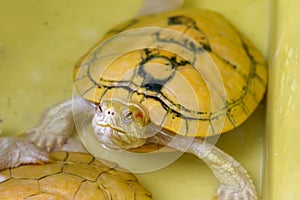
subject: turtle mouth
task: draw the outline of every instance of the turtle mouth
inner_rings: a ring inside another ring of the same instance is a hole
[[[144,139],[136,137],[119,128],[115,127],[110,124],[99,121],[100,122],[96,122],[93,124],[94,132],[94,133],[98,139],[99,142],[106,148],[114,150],[121,149],[126,150],[124,149],[129,149],[138,147],[144,144]]]
[[[119,145],[118,145],[122,139],[125,135],[125,132],[112,126],[109,124],[100,124],[96,123],[96,124],[94,127],[94,133],[100,142],[103,146],[109,149],[114,149],[123,148]]]
[[[126,133],[125,131],[111,125],[111,124],[99,122],[96,122],[96,125],[101,128],[104,129],[108,129],[106,128],[110,129],[115,132],[122,134],[126,134]]]

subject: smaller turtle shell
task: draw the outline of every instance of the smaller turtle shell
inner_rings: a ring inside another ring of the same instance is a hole
[[[173,133],[188,136],[195,136],[204,137],[218,134],[232,130],[244,122],[256,108],[262,99],[266,90],[267,80],[267,67],[262,55],[243,34],[238,31],[229,21],[219,14],[212,11],[197,9],[186,9],[146,16],[130,20],[111,29],[98,44],[80,60],[74,70],[75,85],[79,94],[84,98],[92,102],[98,103],[111,98],[123,98],[143,104],[148,110],[152,122]],[[106,65],[101,62],[110,59],[113,54],[106,55],[109,50],[121,49],[125,46],[131,46],[133,51],[128,51]],[[142,30],[142,31],[127,37],[123,36],[131,30],[135,31]],[[158,27],[158,31],[151,32],[150,27]],[[115,35],[121,35],[124,39],[120,41]],[[136,44],[143,44],[144,41],[147,45],[142,48]],[[186,59],[185,55],[192,55],[193,59]],[[175,52],[166,50],[169,45]],[[174,31],[181,36],[173,35]],[[153,48],[152,44],[160,44]],[[187,37],[192,39],[187,41]]]
[[[1,171],[0,174],[0,189],[1,199],[15,199],[13,200],[22,199],[30,200],[45,199],[75,199],[82,200],[87,199],[91,200],[95,199],[99,200],[120,199],[128,200],[132,199],[147,200],[152,199],[151,194],[143,187],[139,183],[137,179],[133,174],[119,170],[117,165],[111,168],[104,165],[89,154],[81,153],[56,152],[51,154],[50,157],[52,161],[46,164],[38,165],[22,165],[18,167]]]

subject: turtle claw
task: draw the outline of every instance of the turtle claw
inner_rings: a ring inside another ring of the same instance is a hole
[[[27,131],[27,139],[31,141],[31,142],[35,144],[39,147],[49,152],[60,150],[63,144],[66,142],[67,138],[68,137],[64,137],[64,135],[59,134],[47,133],[47,130],[41,131],[41,130],[37,128],[38,129],[34,129]]]
[[[240,190],[237,189],[231,186],[221,185],[218,190],[218,195],[217,199],[220,200],[258,200],[258,198],[255,189],[253,191],[253,187],[249,185]]]

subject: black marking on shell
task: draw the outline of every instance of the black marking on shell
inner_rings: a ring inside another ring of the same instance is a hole
[[[172,42],[180,44],[186,48],[189,48],[191,51],[196,52],[202,52],[204,51],[211,52],[211,48],[209,44],[209,42],[205,33],[197,26],[197,22],[193,19],[189,17],[182,15],[175,15],[177,16],[172,16],[168,18],[168,26],[170,27],[176,25],[186,26],[186,30],[182,33],[185,34],[189,29],[193,29],[195,30],[202,35],[201,40],[197,40],[197,41],[201,46],[198,50],[194,45],[194,43],[190,43],[190,42],[186,40],[180,41],[174,41]]]
[[[175,39],[171,37],[165,37],[163,36],[161,31],[157,31],[154,36],[156,41],[160,42],[161,43],[171,43],[176,44],[184,48],[186,48],[195,53],[211,52],[211,49],[209,45],[210,44],[201,44],[202,42],[198,44],[200,44],[202,45],[198,48],[195,47],[194,43],[189,40],[185,37],[181,38],[177,38]],[[184,35],[184,33],[181,34]],[[199,42],[198,40],[197,42]]]
[[[169,26],[176,25],[183,25],[187,27],[188,28],[193,28],[197,30],[199,30],[198,26],[197,28],[197,24],[192,18],[182,15],[175,15],[177,16],[172,16],[168,18],[168,24]]]

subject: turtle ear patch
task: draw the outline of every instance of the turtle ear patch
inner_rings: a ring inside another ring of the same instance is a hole
[[[148,114],[146,110],[144,110],[144,108],[139,105],[134,103],[130,105],[129,110],[131,110],[133,114],[133,118],[134,122],[139,124],[143,126],[149,124],[150,122],[149,116],[146,114]]]
[[[143,113],[143,112],[138,109],[136,109],[134,113],[134,121],[140,124],[144,125],[145,123],[145,117]]]
[[[144,119],[143,113],[140,111],[136,113],[135,118],[142,120]]]

